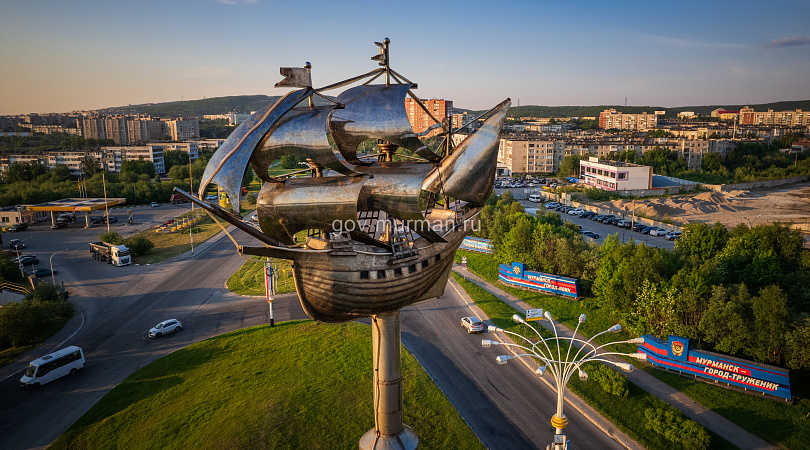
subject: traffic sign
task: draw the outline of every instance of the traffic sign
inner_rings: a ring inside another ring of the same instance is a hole
[[[544,311],[541,307],[540,309],[534,309],[526,310],[526,320],[529,321],[538,320],[542,320]]]

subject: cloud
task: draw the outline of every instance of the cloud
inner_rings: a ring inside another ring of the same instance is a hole
[[[233,5],[237,4],[237,1],[233,0],[217,0],[221,3],[228,5]]]
[[[740,44],[732,43],[699,41],[679,38],[673,38],[661,36],[649,36],[650,39],[663,45],[675,47],[696,48],[744,48],[747,46]]]
[[[810,37],[803,36],[801,37],[795,37],[780,39],[776,39],[771,41],[764,45],[765,48],[780,48],[797,46],[806,45],[810,44]]]

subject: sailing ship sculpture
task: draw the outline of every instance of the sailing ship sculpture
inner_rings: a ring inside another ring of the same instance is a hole
[[[312,89],[309,63],[303,68],[281,68],[284,78],[276,87],[300,87],[254,114],[233,132],[208,162],[198,194],[200,199],[211,182],[227,194],[232,211],[183,193],[206,210],[244,230],[264,243],[264,247],[238,246],[241,254],[290,259],[299,300],[308,315],[319,322],[337,323],[397,310],[410,304],[441,296],[459,244],[470,232],[493,187],[501,128],[510,104],[509,98],[477,118],[475,131],[455,146],[452,129],[446,118],[433,118],[436,123],[423,134],[436,130],[445,140],[435,151],[426,146],[412,128],[405,109],[405,97],[410,95],[427,113],[431,114],[412,92],[417,86],[389,67],[387,38],[374,58],[382,67],[362,75],[318,89]],[[239,217],[241,186],[248,164],[263,181],[257,204],[258,230]],[[269,166],[284,155],[306,157],[307,168],[281,176],[268,175]],[[358,154],[358,148],[371,140],[380,150],[375,154]],[[334,100],[320,93],[365,81],[342,92]],[[383,82],[370,84],[381,77]]]

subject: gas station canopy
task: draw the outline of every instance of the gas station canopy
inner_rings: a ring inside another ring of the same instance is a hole
[[[97,210],[101,210],[127,202],[125,198],[110,198],[106,199],[100,198],[68,198],[31,206],[27,206],[27,210],[36,211],[65,212],[76,212],[80,211],[91,212]]]

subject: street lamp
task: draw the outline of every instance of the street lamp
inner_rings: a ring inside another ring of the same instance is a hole
[[[762,214],[758,214],[753,220],[748,218],[745,216],[741,216],[742,218],[747,220],[749,225],[749,229],[753,227],[752,223],[755,223],[757,219],[759,219],[760,218]]]
[[[487,329],[491,332],[501,332],[518,337],[527,344],[507,343],[484,339],[481,346],[488,348],[496,344],[516,348],[526,352],[513,355],[501,355],[496,358],[497,364],[506,364],[510,359],[528,357],[539,359],[543,364],[534,372],[541,377],[548,371],[554,377],[557,393],[557,410],[550,420],[556,431],[554,442],[547,449],[563,450],[567,448],[567,438],[561,431],[568,425],[568,420],[563,413],[564,395],[565,385],[576,370],[581,381],[587,380],[588,374],[580,368],[585,362],[595,361],[611,364],[624,371],[633,371],[632,364],[605,359],[604,356],[615,355],[627,356],[640,360],[646,360],[646,354],[642,353],[600,352],[600,350],[608,346],[622,343],[637,344],[643,343],[643,338],[637,338],[598,345],[592,341],[599,336],[609,332],[617,332],[622,329],[621,325],[615,325],[585,340],[576,337],[579,326],[586,320],[585,314],[580,315],[576,328],[571,337],[560,336],[549,311],[539,313],[549,321],[554,332],[554,338],[543,338],[537,329],[516,313],[512,318],[516,322],[526,325],[536,333],[539,339],[535,342],[519,334],[490,325]],[[562,352],[565,341],[568,341],[568,348],[563,358]],[[549,344],[552,340],[556,347],[556,358]],[[571,356],[576,341],[578,350]]]

